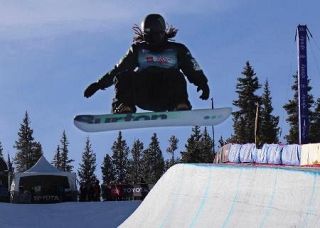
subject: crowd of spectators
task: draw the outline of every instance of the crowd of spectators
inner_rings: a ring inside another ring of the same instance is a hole
[[[79,192],[80,194],[79,201],[83,202],[88,201],[100,201],[101,190],[99,182],[99,180],[94,181],[96,182],[90,183],[80,183],[80,187]]]

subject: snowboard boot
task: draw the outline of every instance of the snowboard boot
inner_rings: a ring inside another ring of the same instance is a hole
[[[123,103],[122,103],[116,107],[113,111],[114,114],[122,114],[133,113],[135,112],[135,108],[133,108]]]
[[[174,111],[180,111],[191,110],[191,107],[186,103],[180,103],[176,105],[174,109]]]

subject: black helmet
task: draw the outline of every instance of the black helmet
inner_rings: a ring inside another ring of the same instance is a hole
[[[166,26],[164,18],[159,14],[150,14],[145,17],[141,24],[141,29],[143,33],[144,40],[150,44],[153,45],[158,45],[162,44],[165,40]]]

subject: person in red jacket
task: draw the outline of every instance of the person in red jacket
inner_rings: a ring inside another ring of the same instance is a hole
[[[167,27],[164,18],[158,14],[148,14],[142,22],[140,28],[137,26],[133,27],[135,34],[134,41],[127,53],[114,68],[103,76],[97,81],[89,85],[83,93],[86,98],[91,97],[96,91],[105,89],[113,85],[115,86],[115,95],[112,105],[112,113],[132,113],[136,112],[136,106],[144,110],[157,111],[191,110],[192,107],[188,98],[186,77],[189,82],[197,86],[197,91],[202,91],[200,98],[204,100],[208,100],[210,90],[208,85],[208,81],[201,68],[188,49],[184,44],[173,42],[172,39],[177,34],[177,29],[171,27]]]

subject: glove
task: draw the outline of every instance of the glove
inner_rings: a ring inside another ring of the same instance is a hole
[[[100,87],[98,83],[99,82],[95,82],[93,83],[86,88],[84,92],[84,97],[88,98],[92,96],[94,93],[100,89]]]
[[[201,89],[202,93],[201,96],[199,98],[203,100],[207,100],[209,97],[210,91],[209,87],[207,83],[204,84],[200,85],[199,85],[197,89],[197,91],[198,93]]]

